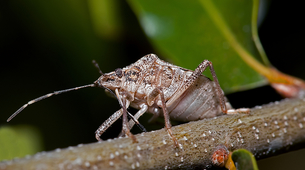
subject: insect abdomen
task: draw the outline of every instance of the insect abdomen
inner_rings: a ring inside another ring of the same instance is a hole
[[[199,77],[190,88],[185,91],[179,98],[168,107],[169,114],[172,119],[180,121],[192,121],[206,118],[210,118],[218,116],[223,114],[220,107],[219,100],[216,95],[215,90],[214,82],[204,76],[199,76]]]

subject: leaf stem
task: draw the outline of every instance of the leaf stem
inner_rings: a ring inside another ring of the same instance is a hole
[[[259,0],[253,0],[252,16],[251,23],[252,36],[254,43],[255,44],[258,51],[263,61],[266,66],[271,67],[271,63],[269,61],[267,56],[261,43],[258,35],[257,24],[257,20],[259,8]]]
[[[264,54],[263,48],[260,44],[256,28],[254,31],[256,34],[256,46],[261,50],[259,50],[261,55],[264,62],[268,64],[268,67],[263,65],[258,61],[239,43],[219,12],[217,8],[216,8],[211,0],[200,0],[201,4],[217,27],[232,47],[246,63],[256,71],[267,78],[268,79],[270,83],[276,83],[296,86],[299,88],[304,89],[305,87],[305,82],[302,80],[289,75],[284,74],[272,67],[271,66],[266,58],[267,58],[265,52]],[[254,0],[254,5],[253,9],[258,8],[259,2]],[[253,15],[258,15],[254,11]],[[253,28],[253,22],[255,21],[252,21],[252,30]]]
[[[234,35],[231,31],[221,15],[218,11],[218,10],[210,0],[200,0],[201,3],[203,7],[206,11],[219,30],[224,36],[229,43],[233,48],[245,62],[255,70],[266,77],[268,77],[272,76],[272,74],[270,70],[259,62],[244,48],[241,45],[236,39]]]

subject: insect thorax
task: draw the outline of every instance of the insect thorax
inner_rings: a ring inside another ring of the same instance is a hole
[[[154,88],[158,87],[162,87],[164,94],[165,100],[169,100],[169,98],[175,94],[175,93],[183,83],[184,79],[188,78],[191,75],[192,71],[171,64],[159,59],[155,54],[150,54],[143,57],[136,62],[122,69],[122,77],[117,76],[116,71],[105,74],[103,78],[100,77],[101,81],[100,83],[112,90],[118,89],[121,93],[129,93],[133,97],[134,103],[131,105],[134,106],[139,104],[146,103],[146,98],[151,92]]]

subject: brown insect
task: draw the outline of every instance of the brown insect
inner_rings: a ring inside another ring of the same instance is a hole
[[[225,114],[243,112],[247,113],[250,109],[240,109],[234,110],[227,101],[220,86],[211,62],[205,59],[194,71],[179,67],[161,60],[154,54],[150,54],[143,57],[133,64],[122,69],[119,68],[112,72],[104,74],[100,71],[102,75],[92,84],[65,90],[59,91],[45,95],[30,101],[9,117],[7,121],[9,121],[25,108],[30,105],[43,99],[59,94],[73,90],[89,87],[100,87],[105,89],[105,91],[114,94],[118,100],[122,108],[109,117],[96,131],[96,139],[101,141],[100,137],[117,119],[123,116],[123,125],[121,134],[129,136],[136,143],[136,139],[129,130],[136,124],[143,128],[138,121],[139,117],[146,112],[152,113],[154,118],[163,115],[165,122],[165,128],[177,147],[178,143],[171,130],[170,118],[181,121],[193,121],[201,119],[210,118]],[[213,76],[213,81],[201,74],[208,66]],[[126,110],[130,106],[140,110],[133,116]],[[128,123],[128,115],[131,119]]]

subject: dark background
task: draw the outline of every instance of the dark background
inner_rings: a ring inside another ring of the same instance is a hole
[[[1,108],[0,121],[0,126],[11,126],[21,124],[27,124],[37,127],[40,131],[43,138],[45,150],[52,150],[56,148],[63,148],[83,143],[91,143],[96,141],[94,133],[101,123],[119,108],[117,101],[106,96],[103,89],[93,88],[84,89],[53,97],[30,106],[8,124],[5,120],[20,107],[28,101],[45,94],[58,90],[89,84],[96,80],[100,75],[91,62],[94,58],[100,65],[102,71],[109,72],[119,67],[123,67],[132,63],[141,57],[149,53],[157,53],[150,45],[130,8],[123,0],[120,4],[120,8],[123,18],[123,26],[121,38],[111,39],[102,39],[95,36],[91,27],[77,25],[79,18],[61,15],[65,12],[57,6],[48,7],[59,11],[54,19],[63,22],[56,25],[48,25],[47,21],[53,18],[44,19],[47,15],[41,15],[35,10],[40,9],[31,4],[20,1],[0,1],[0,52],[1,60],[0,64],[1,72],[0,104]],[[282,72],[305,79],[304,68],[305,61],[304,52],[304,42],[305,36],[303,24],[304,20],[303,6],[298,2],[290,3],[286,1],[270,1],[269,9],[263,22],[259,29],[260,38],[271,63]],[[282,99],[269,85],[251,90],[227,95],[234,107],[253,107]],[[291,168],[291,164],[299,164],[305,157],[305,152],[299,152],[282,155],[282,159],[275,157],[261,161],[259,165],[260,169]],[[103,139],[116,137],[121,129],[119,121],[102,136]],[[140,120],[149,130],[162,128],[164,124],[150,125],[145,124],[151,115],[145,114]],[[64,28],[59,33],[57,28],[65,24],[64,22],[69,22],[70,27]],[[83,20],[89,22],[91,17],[87,16]]]

